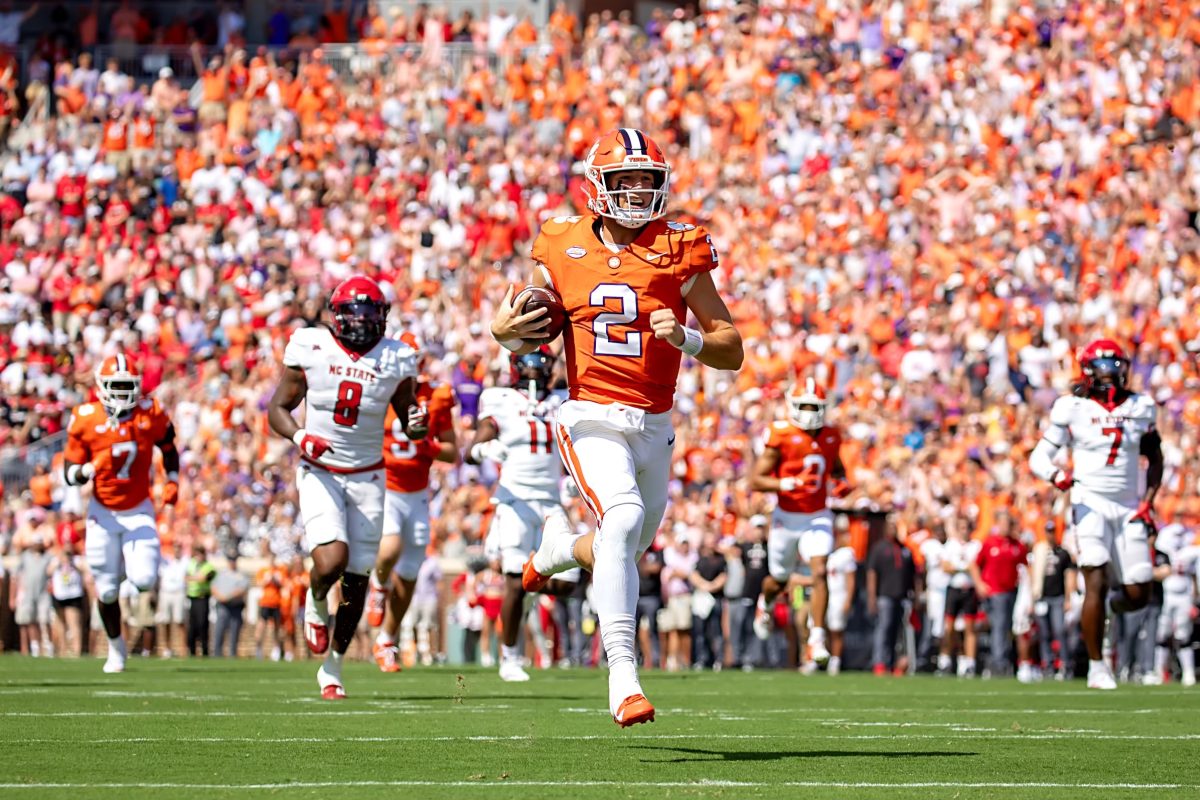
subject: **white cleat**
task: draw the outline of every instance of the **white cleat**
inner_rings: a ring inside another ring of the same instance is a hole
[[[818,642],[811,642],[808,644],[809,652],[808,654],[812,661],[819,665],[826,665],[830,659],[830,654],[823,640]]]
[[[840,658],[834,657],[830,657],[827,668],[827,674],[830,676],[837,676],[840,672]]]
[[[122,638],[115,645],[110,643],[108,654],[102,672],[111,674],[124,672],[127,653],[125,642]]]
[[[519,662],[502,660],[499,670],[499,675],[502,680],[506,682],[525,682],[530,680],[530,676],[523,668]]]
[[[1117,683],[1113,675],[1110,667],[1105,663],[1089,667],[1087,682],[1088,689],[1113,690],[1117,689]]]
[[[1163,678],[1162,674],[1156,671],[1152,671],[1144,674],[1141,678],[1141,684],[1147,686],[1159,686],[1163,685]]]
[[[1032,667],[1028,664],[1021,664],[1018,668],[1016,678],[1021,684],[1029,684],[1035,681]]]
[[[763,641],[767,641],[770,637],[774,627],[772,614],[768,610],[760,608],[756,610],[752,625],[753,631],[757,638]]]
[[[1192,687],[1196,685],[1196,677],[1194,672],[1185,672],[1181,679],[1181,685],[1184,687]]]

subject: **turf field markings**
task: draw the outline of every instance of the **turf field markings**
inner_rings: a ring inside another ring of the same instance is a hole
[[[1166,783],[1080,783],[1058,782],[961,782],[939,781],[905,782],[837,781],[797,781],[763,782],[723,780],[675,781],[524,781],[502,780],[445,781],[417,780],[371,781],[333,781],[241,784],[144,782],[102,783],[0,783],[0,789],[16,790],[81,789],[141,789],[274,791],[285,789],[350,788],[373,787],[386,788],[419,787],[433,788],[504,787],[556,788],[561,787],[586,788],[590,787],[620,789],[631,788],[852,788],[912,789],[921,788],[984,789],[1120,789],[1140,791],[1187,790],[1200,789],[1200,784]]]
[[[248,743],[269,744],[323,743],[482,742],[610,741],[618,743],[627,740],[657,741],[710,739],[727,741],[794,740],[798,738],[795,733],[777,734],[643,734],[620,737],[614,730],[614,734],[548,735],[466,735],[422,736],[236,737],[126,737],[73,740],[58,738],[24,738],[4,743],[8,746],[27,744],[84,744],[88,745],[172,743],[181,742],[205,744]],[[948,740],[951,734],[963,732],[977,732],[985,734],[966,738],[981,740],[1073,740],[1200,741],[1200,734],[1099,734],[1061,731],[1018,733],[1002,733],[992,729],[973,729],[949,729],[943,734],[896,733],[864,734],[806,734],[799,738],[803,740],[858,740],[869,741]]]

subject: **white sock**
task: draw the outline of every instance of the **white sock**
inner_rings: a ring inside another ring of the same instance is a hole
[[[840,665],[840,658],[837,656],[831,656],[828,663],[828,668],[833,669],[837,669]]]
[[[593,573],[593,592],[601,636],[609,666],[610,706],[614,714],[625,697],[642,692],[637,677],[635,651],[636,628],[635,619],[639,584],[636,562],[636,551],[644,519],[644,511],[640,506],[627,503],[612,507],[606,512],[604,522],[594,541],[595,563]]]
[[[369,584],[371,589],[382,591],[384,586],[377,576],[376,570],[372,569],[369,575]]]
[[[1177,655],[1183,675],[1187,675],[1194,674],[1195,668],[1195,653],[1193,648],[1187,645],[1181,645]]]
[[[391,646],[395,645],[395,640],[393,636],[381,628],[376,640],[376,644],[380,646]]]
[[[567,535],[544,536],[542,547],[537,550],[533,557],[533,568],[543,575],[551,575],[580,566],[573,553],[575,543],[585,534],[565,534]]]
[[[939,669],[945,670],[950,668],[952,660],[949,654],[939,654],[937,663]]]
[[[501,647],[502,661],[507,662],[513,662],[520,663],[523,659],[522,655],[518,646],[516,645],[510,646],[502,644]]]
[[[124,658],[127,654],[126,646],[123,636],[119,636],[114,638],[110,637],[108,640],[110,650],[117,652]]]
[[[1157,646],[1155,653],[1155,668],[1158,674],[1162,676],[1165,672],[1170,659],[1170,650],[1169,646]]]
[[[810,632],[808,639],[808,644],[824,644],[825,640],[825,628],[813,627]]]
[[[1108,670],[1108,664],[1102,659],[1100,660],[1089,660],[1089,673],[1093,671],[1099,671]]]
[[[323,664],[322,671],[329,677],[335,679],[339,684],[341,681],[341,673],[344,654],[338,653],[335,649],[331,647]]]
[[[313,623],[324,624],[328,624],[328,606],[327,599],[322,599],[318,601],[314,596],[311,587],[307,591],[305,610],[305,620]]]

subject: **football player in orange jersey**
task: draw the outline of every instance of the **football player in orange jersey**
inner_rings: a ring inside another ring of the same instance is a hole
[[[845,470],[840,457],[841,434],[835,427],[826,425],[825,414],[828,405],[824,390],[810,378],[789,388],[787,396],[788,419],[774,422],[766,433],[763,452],[755,462],[751,475],[751,488],[756,491],[777,493],[778,500],[768,541],[768,575],[764,580],[754,624],[755,633],[763,640],[769,638],[773,619],[770,610],[776,596],[787,583],[800,558],[810,566],[813,580],[810,612],[812,617],[806,663],[823,664],[831,658],[826,643],[825,619],[828,600],[826,561],[833,549],[833,519],[828,507],[829,483],[833,480],[836,493],[845,493]]]
[[[644,696],[637,675],[634,647],[638,557],[651,543],[665,511],[674,434],[670,417],[681,359],[684,354],[710,367],[736,371],[744,360],[741,340],[710,273],[719,263],[710,236],[702,227],[664,220],[669,200],[670,168],[661,149],[640,130],[622,128],[599,137],[586,156],[585,174],[590,214],[547,220],[534,243],[532,284],[552,288],[561,298],[569,321],[564,331],[569,397],[557,413],[556,436],[564,464],[599,523],[598,534],[547,538],[525,567],[522,584],[527,591],[541,591],[551,575],[579,565],[593,570],[597,614],[609,665],[609,702],[613,719],[622,727],[653,720],[654,709]],[[491,333],[504,347],[518,354],[530,353],[545,341],[545,308],[523,314],[510,287],[492,320]],[[684,326],[688,311],[697,319],[698,329]]]
[[[178,497],[179,454],[176,448],[174,426],[156,399],[142,397],[140,372],[123,353],[105,359],[94,374],[99,402],[82,403],[71,413],[63,467],[67,484],[81,486],[94,479],[94,493],[88,509],[85,536],[86,557],[95,582],[100,614],[110,645],[103,672],[123,672],[127,651],[122,634],[118,590],[124,576],[142,592],[154,589],[158,577],[159,541],[151,490],[154,447],[160,450],[167,481],[160,496],[164,505],[174,505]]]
[[[430,435],[414,442],[405,435],[395,412],[390,408],[385,422],[384,461],[387,489],[385,498],[384,525],[375,567],[370,576],[370,589],[367,601],[367,621],[370,626],[380,628],[373,651],[376,662],[382,672],[400,672],[396,636],[412,598],[414,587],[430,541],[429,486],[430,471],[435,460],[453,464],[457,459],[457,440],[453,420],[454,394],[449,384],[433,384],[420,375],[424,372],[424,352],[415,336],[407,332],[399,338],[418,353],[418,379],[415,392],[417,403],[426,409]]]

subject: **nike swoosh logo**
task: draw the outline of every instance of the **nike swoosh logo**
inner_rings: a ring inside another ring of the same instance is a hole
[[[669,253],[651,253],[647,252],[645,256],[647,260],[654,260],[666,257],[670,255]]]
[[[673,446],[674,443],[677,436],[673,435],[668,439],[668,446]]]

